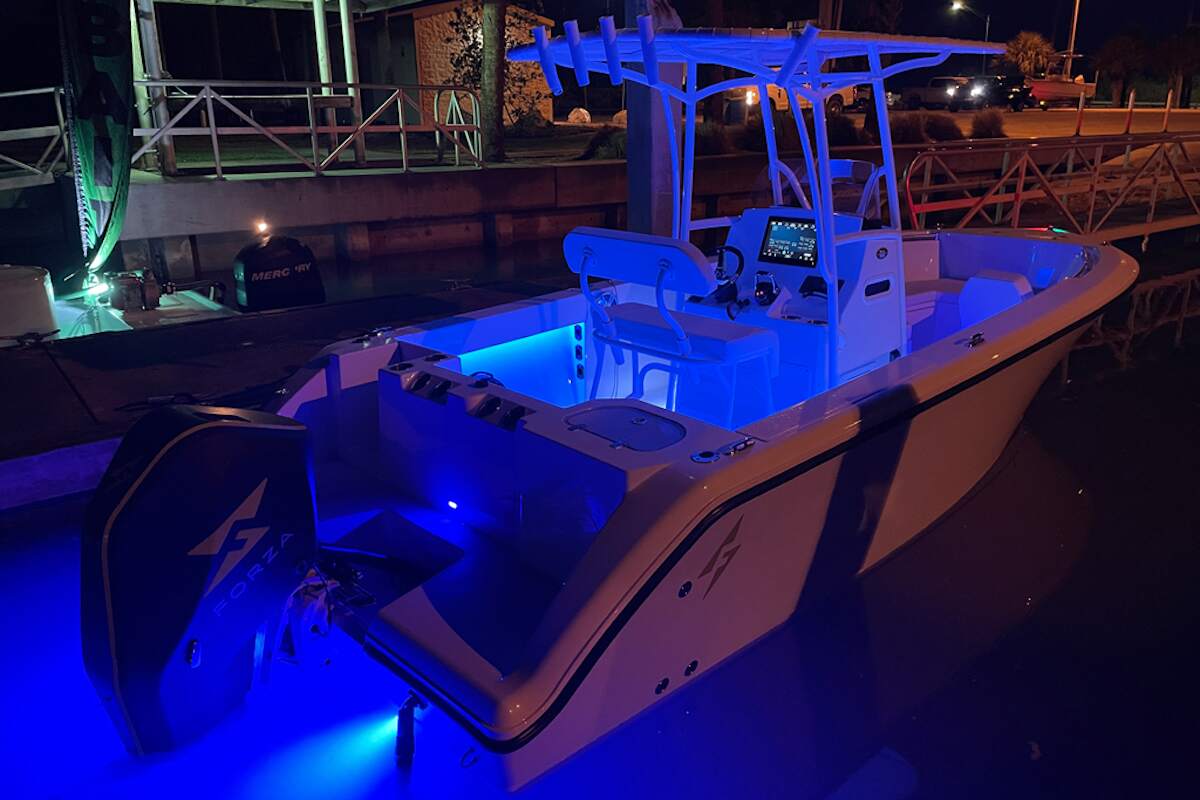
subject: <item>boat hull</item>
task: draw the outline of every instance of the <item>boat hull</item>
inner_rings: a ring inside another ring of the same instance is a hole
[[[971,384],[909,408],[877,420],[877,425],[841,446],[761,482],[720,504],[687,534],[615,624],[611,642],[577,680],[575,690],[548,711],[545,722],[523,736],[524,744],[503,756],[504,770],[510,788],[519,788],[648,707],[662,695],[677,690],[789,620],[803,596],[824,596],[895,554],[963,499],[998,460],[1033,396],[1079,336],[1077,326],[996,367]]]
[[[803,597],[843,587],[905,546],[960,501],[997,461],[1037,390],[1071,347],[1090,318],[1134,281],[1138,266],[1118,250],[1082,247],[1067,276],[1017,305],[923,346],[906,356],[736,431],[675,417],[686,436],[657,455],[632,452],[573,432],[565,419],[579,410],[542,407],[527,419],[530,431],[627,470],[627,490],[595,541],[572,566],[540,621],[524,664],[496,680],[474,679],[467,692],[454,686],[458,676],[413,648],[413,621],[442,632],[427,641],[430,648],[449,640],[470,647],[469,630],[455,626],[435,607],[437,593],[458,587],[450,573],[430,580],[443,582],[380,612],[363,645],[418,693],[439,706],[486,750],[498,755],[507,784],[518,788],[786,622]],[[458,340],[461,353],[479,344],[470,340],[529,316],[531,324],[554,327],[578,312],[579,297],[566,292],[537,302],[479,312],[446,326],[398,331],[349,343],[328,354],[285,403],[283,413],[313,422],[315,450],[369,471],[378,469],[372,443],[386,438],[372,421],[391,408],[374,394],[379,371],[391,363],[409,369],[417,351]],[[1070,240],[1054,233],[996,233],[907,235],[919,247],[940,243],[943,274],[978,268],[978,252],[999,263],[1029,263],[1036,278]],[[412,453],[417,432],[445,427],[425,422],[390,446],[397,454]],[[433,364],[421,367],[450,388],[472,379]],[[471,445],[474,461],[489,463],[482,438]],[[461,411],[419,406],[454,423]],[[448,448],[421,449],[433,460]],[[662,411],[642,403],[647,418]]]
[[[1030,81],[1031,94],[1035,101],[1042,103],[1052,103],[1077,102],[1081,94],[1086,100],[1095,97],[1096,86],[1094,82],[1088,83],[1065,80],[1045,79],[1035,79]]]

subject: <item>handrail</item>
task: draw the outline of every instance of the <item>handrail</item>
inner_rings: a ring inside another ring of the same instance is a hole
[[[1200,131],[1131,133],[1069,136],[1030,140],[954,142],[927,147],[909,163],[902,182],[912,227],[926,228],[928,214],[940,214],[940,226],[963,229],[979,219],[989,225],[1019,227],[1051,223],[1083,235],[1107,238],[1148,237],[1150,233],[1200,223]],[[1032,218],[1027,206],[1040,203]]]
[[[14,189],[54,182],[54,170],[66,162],[66,129],[61,87],[53,86],[4,92],[0,92],[0,101],[48,95],[52,98],[53,120],[48,124],[16,128],[0,128],[0,143],[46,141],[35,159],[29,155],[0,153],[0,165],[15,169],[16,173],[10,172],[0,173],[0,189]],[[0,119],[6,119],[6,115],[0,115]]]
[[[399,88],[411,91],[420,90],[454,90],[464,92],[475,92],[467,86],[448,84],[390,84],[305,81],[239,80],[219,80],[165,78],[161,79],[134,79],[134,85],[165,88],[175,86],[205,86],[218,88],[229,87],[252,87],[314,89],[328,88],[341,89],[393,90]]]
[[[30,89],[0,92],[0,99],[4,99],[16,97],[22,97],[41,94],[62,94],[62,87],[56,86],[51,87],[42,87]]]
[[[228,162],[222,159],[222,141],[231,136],[261,136],[279,148],[288,158],[318,176],[341,165],[341,155],[353,145],[356,166],[367,163],[368,134],[398,134],[401,171],[409,171],[411,159],[410,133],[433,133],[439,163],[447,141],[452,147],[455,166],[483,167],[479,99],[473,90],[462,86],[430,84],[394,84],[298,81],[201,80],[166,78],[134,81],[137,86],[156,89],[157,102],[171,105],[173,111],[163,124],[136,128],[133,133],[145,140],[133,156],[134,163],[155,148],[173,148],[175,137],[206,136],[213,155],[213,169],[218,179],[223,178]],[[346,100],[352,95],[335,90],[387,92],[386,99],[359,119],[357,107],[346,109],[354,118],[347,124],[336,119],[338,108],[327,100]],[[257,119],[252,104],[291,107],[298,119],[291,124],[264,124]],[[304,137],[307,144],[284,140],[289,136]],[[382,119],[394,108],[395,123]],[[186,117],[199,113],[199,125]],[[235,117],[227,121],[219,120],[218,114]],[[328,140],[323,150],[321,140]]]

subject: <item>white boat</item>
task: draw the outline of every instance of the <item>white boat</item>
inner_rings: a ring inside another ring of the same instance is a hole
[[[687,686],[789,618],[802,593],[852,579],[897,551],[960,500],[996,461],[1037,390],[1097,311],[1133,283],[1138,266],[1123,252],[1042,231],[903,231],[883,83],[891,74],[941,64],[951,53],[998,54],[1001,45],[844,32],[747,30],[654,31],[647,17],[636,30],[619,30],[605,17],[598,33],[581,35],[573,22],[553,41],[542,30],[509,57],[540,62],[555,91],[560,67],[649,85],[664,102],[681,106],[683,142],[675,159],[674,237],[582,228],[567,235],[563,250],[580,288],[410,327],[384,330],[330,347],[292,380],[274,412],[288,419],[274,426],[232,410],[205,416],[201,427],[229,432],[228,448],[242,427],[278,431],[302,422],[310,435],[319,537],[328,542],[322,572],[342,583],[331,597],[337,621],[416,693],[502,759],[509,786],[521,786],[656,702]],[[718,220],[691,219],[696,107],[707,95],[739,88],[766,94],[768,83],[789,91],[805,148],[803,181],[777,155],[770,115],[764,115],[774,205]],[[255,552],[230,561],[220,543],[238,513],[262,521],[248,547],[288,544],[271,533],[272,481],[231,468],[222,477],[222,526],[178,547],[213,559],[198,586],[228,586],[254,592]],[[870,84],[883,138],[881,167],[831,160],[825,136],[825,99],[847,85]],[[865,171],[861,201],[853,211],[834,210],[835,183]],[[689,242],[694,231],[728,229],[715,260]],[[708,63],[741,71],[741,76],[698,87],[698,67]],[[662,80],[664,64],[683,65],[684,87]],[[95,540],[104,554],[124,499]],[[110,561],[100,560],[98,579],[111,598]],[[822,72],[831,58],[854,71]],[[814,108],[811,124],[799,110],[801,97]],[[138,476],[125,498],[144,490]]]
[[[1031,77],[1026,80],[1031,92],[1031,96],[1037,105],[1044,109],[1055,104],[1077,104],[1082,96],[1086,103],[1095,97],[1097,83],[1085,80],[1082,74],[1070,76],[1071,64],[1086,57],[1068,51],[1055,54],[1042,77]]]
[[[1054,104],[1073,104],[1078,102],[1081,96],[1087,101],[1095,98],[1096,88],[1096,82],[1085,82],[1082,76],[1078,76],[1073,80],[1061,75],[1048,75],[1040,78],[1032,78],[1028,80],[1032,96],[1036,103],[1043,107]]]

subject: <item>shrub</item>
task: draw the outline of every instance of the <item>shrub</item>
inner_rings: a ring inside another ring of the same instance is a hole
[[[831,147],[850,146],[859,144],[861,140],[859,131],[852,118],[844,114],[839,114],[827,117],[828,142]]]
[[[932,113],[925,115],[925,134],[931,141],[940,142],[961,140],[965,137],[954,118],[948,114],[942,113]]]
[[[773,121],[778,151],[792,151],[799,150],[801,146],[798,131],[791,111],[773,110]],[[762,115],[762,103],[752,106],[738,144],[742,149],[755,152],[764,152],[766,148]]]
[[[860,139],[863,144],[878,144],[879,140],[878,119],[873,110],[868,110],[864,117],[863,127],[860,132]],[[893,128],[895,122],[894,117],[892,120]]]
[[[926,113],[919,111],[915,111],[892,115],[890,119],[890,126],[893,144],[911,144],[924,143],[929,141],[926,131]]]
[[[505,128],[507,134],[518,138],[525,137],[533,137],[552,134],[553,125],[536,109],[530,109],[517,118],[515,122]]]
[[[579,156],[579,160],[604,159],[622,159],[626,158],[627,130],[613,126],[605,126],[595,133],[589,141],[583,153]]]
[[[979,111],[972,117],[971,138],[1006,138],[1004,127],[1004,116],[1000,110],[992,108]]]
[[[717,155],[731,152],[734,148],[732,139],[726,126],[722,123],[705,121],[698,124],[696,130],[696,154],[701,155]]]

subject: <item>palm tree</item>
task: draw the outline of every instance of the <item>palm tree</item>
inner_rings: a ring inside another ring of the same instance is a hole
[[[1131,77],[1142,69],[1146,61],[1146,49],[1141,39],[1133,35],[1123,34],[1114,37],[1105,42],[1096,55],[1095,60],[1096,70],[1107,76],[1110,86],[1113,105],[1118,106],[1124,102],[1125,89]]]
[[[891,34],[897,33],[903,8],[903,0],[869,0],[861,15],[863,27],[868,30]]]
[[[480,82],[481,107],[480,111],[484,158],[489,161],[501,161],[505,160],[504,137],[505,57],[505,44],[507,0],[483,0],[481,20],[482,36],[482,52]]]
[[[1023,31],[1007,43],[1006,47],[1005,60],[1015,65],[1023,74],[1031,76],[1044,71],[1055,52],[1050,42],[1040,33],[1028,31]]]
[[[1168,87],[1172,92],[1174,103],[1178,108],[1181,104],[1185,79],[1200,70],[1200,29],[1189,27],[1182,32],[1170,35],[1154,49],[1153,60],[1156,71],[1166,78]]]

